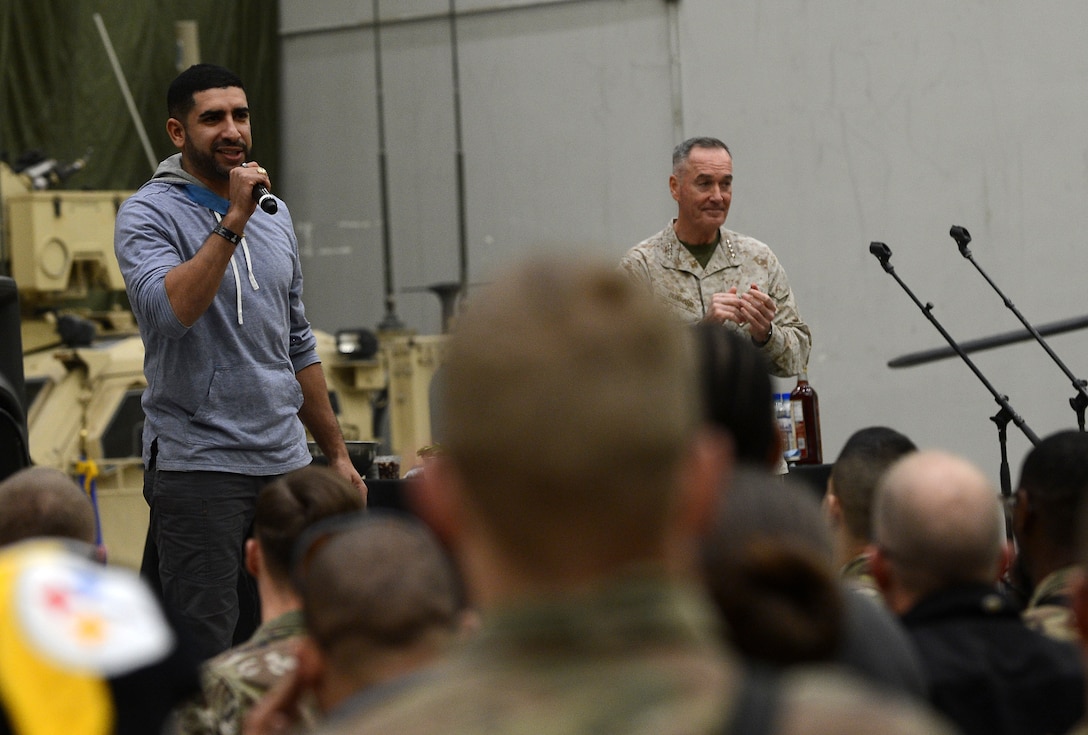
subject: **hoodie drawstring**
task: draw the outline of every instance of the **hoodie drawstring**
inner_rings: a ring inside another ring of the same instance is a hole
[[[242,296],[241,284],[239,269],[235,259],[235,253],[231,257],[230,261],[236,286],[236,300],[237,320],[239,325],[243,325]],[[253,290],[259,290],[259,285],[253,272],[250,253],[245,236],[243,235],[241,241],[242,250],[248,274],[248,278]],[[221,222],[223,216],[213,210],[212,211],[218,222]]]

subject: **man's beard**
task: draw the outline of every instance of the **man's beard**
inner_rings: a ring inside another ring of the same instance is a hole
[[[211,153],[207,153],[194,147],[191,138],[186,138],[184,146],[184,158],[195,173],[204,178],[212,180],[218,179],[228,181],[231,167],[225,167],[218,164],[215,158],[215,152],[220,146],[229,147],[240,147],[244,153],[243,160],[248,160],[249,155],[248,148],[244,142],[240,140],[236,142],[214,144]]]

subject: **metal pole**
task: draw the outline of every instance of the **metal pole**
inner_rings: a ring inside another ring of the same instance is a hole
[[[157,169],[157,163],[148,136],[137,111],[136,106],[112,44],[107,30],[99,13],[94,13],[93,18],[97,27],[118,83],[144,149],[152,173]]]
[[[466,298],[468,286],[468,272],[467,225],[465,193],[464,154],[463,147],[460,81],[455,0],[450,0],[449,11],[451,46],[451,58],[455,133],[456,190],[458,209],[458,241],[460,298]]]
[[[393,271],[393,260],[388,199],[388,173],[385,137],[383,80],[381,60],[380,12],[379,0],[373,0],[375,65],[377,127],[379,156],[379,187],[381,212],[385,302],[386,312],[378,328],[382,331],[396,331],[403,330],[404,326],[396,314],[396,300]]]
[[[668,25],[670,80],[670,91],[674,137],[676,144],[685,139],[684,130],[682,81],[678,0],[666,0]]]

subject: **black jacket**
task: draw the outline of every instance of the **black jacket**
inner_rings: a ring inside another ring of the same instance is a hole
[[[1040,735],[1065,733],[1083,716],[1085,707],[1084,669],[1080,653],[1074,645],[1056,641],[1026,627],[1009,601],[987,585],[970,585],[946,590],[927,597],[901,617],[917,647],[929,682],[931,702],[967,735]]]

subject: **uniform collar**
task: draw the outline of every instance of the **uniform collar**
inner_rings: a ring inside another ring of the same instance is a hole
[[[740,267],[736,252],[736,234],[723,227],[719,228],[720,238],[719,246],[714,251],[705,268],[700,267],[694,257],[681,243],[675,232],[675,219],[670,221],[666,234],[666,239],[668,246],[666,253],[666,267],[690,273],[700,277],[704,277],[732,267]]]

